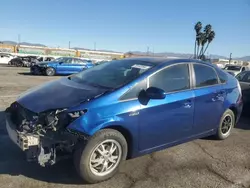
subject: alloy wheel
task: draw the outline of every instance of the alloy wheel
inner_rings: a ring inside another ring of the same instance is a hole
[[[122,153],[121,145],[115,140],[111,139],[104,141],[95,147],[90,157],[90,161],[89,164],[91,172],[97,176],[104,176],[110,173],[114,170],[115,170],[121,159]]]
[[[221,131],[222,134],[224,135],[228,134],[231,130],[233,123],[233,117],[229,114],[227,114],[224,118],[222,122]]]

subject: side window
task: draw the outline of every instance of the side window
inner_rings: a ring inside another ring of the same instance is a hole
[[[64,63],[70,64],[73,63],[73,59],[72,58],[68,58],[66,59],[65,59]]]
[[[196,84],[195,86],[198,87],[202,87],[209,86],[213,85],[218,84],[218,78],[216,73],[214,69],[208,66],[197,64],[193,64],[195,74]]]
[[[217,71],[217,73],[221,83],[226,83],[228,78],[226,73],[225,73],[222,71]]]
[[[137,84],[133,87],[119,99],[122,100],[127,100],[137,98],[140,91],[144,89],[145,91],[147,87],[147,84],[146,79]]]
[[[177,64],[179,65],[174,65],[167,68],[155,74],[149,78],[149,87],[156,87],[162,89],[166,92],[171,92],[185,90],[190,88],[190,80],[189,69],[188,64]]]

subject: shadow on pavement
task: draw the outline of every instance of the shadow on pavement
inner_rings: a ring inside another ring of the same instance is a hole
[[[1,153],[0,158],[0,174],[5,174],[9,175],[14,176],[22,175],[33,179],[47,182],[65,184],[83,184],[83,183],[77,174],[72,159],[70,159],[58,162],[56,165],[49,167],[42,167],[35,163],[30,162],[26,162],[25,153],[18,148],[9,138],[5,126],[5,116],[3,111],[0,111],[0,149]]]
[[[29,72],[21,72],[17,73],[20,75],[24,75],[35,76]]]
[[[47,75],[41,74],[32,74],[29,72],[20,72],[17,74],[27,76],[45,76]],[[57,75],[53,75],[56,76],[68,76],[72,74],[55,74]]]

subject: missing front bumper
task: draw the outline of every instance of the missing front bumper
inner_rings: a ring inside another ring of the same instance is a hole
[[[20,132],[16,130],[15,125],[11,122],[10,117],[7,113],[6,115],[6,127],[8,134],[10,138],[20,149],[24,151],[29,149],[32,146],[39,146],[40,142],[40,137],[35,135],[27,135],[23,134]]]
[[[20,149],[26,153],[27,161],[31,161],[36,162],[40,165],[46,167],[44,166],[49,166],[54,164],[58,161],[70,157],[75,149],[75,145],[84,140],[85,142],[87,138],[81,134],[78,134],[67,129],[64,129],[64,131],[59,131],[53,132],[45,136],[41,136],[31,133],[25,133],[18,131],[15,124],[11,120],[10,115],[6,112],[6,128],[9,136],[13,143],[17,145]]]

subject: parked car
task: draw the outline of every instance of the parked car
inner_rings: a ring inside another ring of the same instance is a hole
[[[32,66],[31,65],[30,72],[33,74],[44,74],[48,76],[52,76],[58,74],[72,74],[80,72],[83,70],[90,68],[94,66],[92,62],[90,61],[83,60],[78,58],[64,57],[60,57],[62,58],[58,58],[52,61],[38,63]]]
[[[246,112],[250,110],[250,71],[246,71],[242,72],[235,77],[239,80],[241,87],[242,91],[242,95],[244,106],[244,111],[246,111]]]
[[[98,61],[94,64],[97,65],[98,65],[109,62],[110,61]]]
[[[14,58],[16,57],[12,55],[7,53],[0,53],[0,64],[6,64],[6,66],[9,62],[10,61]]]
[[[52,61],[56,59],[54,57],[50,57],[44,56],[46,57],[42,56],[41,57],[37,57],[37,58],[32,60],[31,65],[32,66],[33,66],[39,63],[40,62],[48,61]]]
[[[250,67],[246,66],[236,65],[226,65],[223,69],[229,73],[234,76],[236,76],[240,73],[247,70],[250,70]]]
[[[43,61],[52,61],[56,59],[54,57],[42,56],[38,58],[38,61],[42,62]]]
[[[30,67],[32,63],[32,62],[36,62],[37,60],[37,56],[18,56],[20,57],[13,58],[9,63],[9,65],[13,65],[19,67]]]
[[[189,59],[177,59],[173,60],[153,58],[126,58],[128,59],[116,60],[102,64],[73,75],[49,82],[25,92],[6,110],[6,126],[10,137],[14,143],[25,152],[29,161],[35,161],[44,166],[52,165],[62,158],[74,155],[74,163],[78,173],[87,183],[95,183],[109,179],[116,173],[122,160],[136,157],[160,150],[196,139],[213,135],[222,140],[229,137],[233,128],[238,121],[242,110],[241,89],[237,79],[210,63]]]

